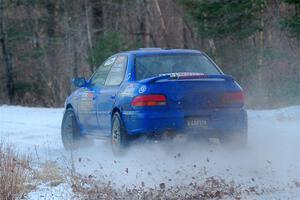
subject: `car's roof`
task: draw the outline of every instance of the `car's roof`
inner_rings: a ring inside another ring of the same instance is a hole
[[[137,50],[133,50],[122,52],[125,53],[137,55],[141,55],[156,54],[170,54],[187,53],[202,53],[202,52],[198,50],[188,49],[170,49],[152,48],[142,48]]]

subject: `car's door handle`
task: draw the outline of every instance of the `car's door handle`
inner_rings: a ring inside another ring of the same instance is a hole
[[[114,95],[111,95],[111,99],[115,99],[116,97],[115,93]]]

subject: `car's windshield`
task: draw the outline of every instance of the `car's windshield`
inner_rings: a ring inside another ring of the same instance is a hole
[[[199,54],[185,54],[182,53],[178,54],[158,54],[148,55],[136,56],[135,62],[136,76],[136,80],[140,80],[154,76],[158,76],[162,74],[175,73],[186,73],[184,72],[193,73],[198,73],[211,75],[214,74],[219,74],[221,73],[216,67],[205,55]]]

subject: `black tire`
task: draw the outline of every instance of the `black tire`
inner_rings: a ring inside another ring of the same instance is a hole
[[[126,129],[119,113],[117,112],[116,111],[113,115],[112,119],[111,128],[111,145],[113,153],[118,156],[123,155],[128,144],[128,138],[127,134]]]
[[[89,144],[93,142],[92,140],[88,140],[80,135],[80,129],[74,112],[72,108],[68,108],[64,114],[62,123],[61,130],[62,142],[65,149],[69,150],[73,150],[79,148],[79,147],[88,146],[87,144]]]

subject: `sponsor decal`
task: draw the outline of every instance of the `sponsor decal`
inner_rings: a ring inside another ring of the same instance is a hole
[[[111,58],[104,63],[104,67],[105,66],[113,64],[116,59],[116,57],[113,57]]]
[[[92,92],[87,92],[81,96],[79,105],[79,109],[82,111],[91,111],[93,107],[93,101],[94,93]]]
[[[94,96],[92,92],[88,92],[86,95],[87,98],[93,98],[93,96]]]
[[[131,73],[128,73],[127,78],[125,79],[129,80],[131,77]]]
[[[128,85],[123,91],[121,94],[123,96],[132,96],[134,92],[135,88],[134,89],[134,84],[131,83],[129,84]]]
[[[147,89],[148,88],[144,85],[140,87],[138,91],[140,93],[144,93]]]
[[[159,74],[159,76],[163,76],[170,75],[172,77],[180,77],[191,76],[189,77],[197,76],[201,76],[205,75],[204,73],[190,72],[177,72],[175,73],[169,73]]]
[[[116,64],[124,64],[126,61],[127,57],[125,56],[118,56],[116,60]]]

